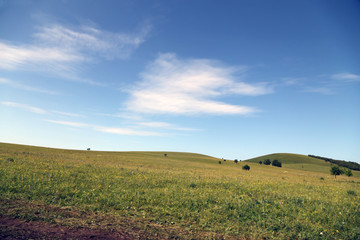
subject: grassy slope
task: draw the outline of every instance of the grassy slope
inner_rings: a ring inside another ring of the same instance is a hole
[[[316,166],[317,159],[307,159],[300,155],[274,155],[285,164],[283,168],[260,165],[251,161],[236,163],[229,161],[218,163],[219,159],[199,154],[167,152],[168,156],[164,158],[164,152],[107,152],[62,150],[0,143],[0,214],[14,216],[28,220],[43,220],[76,227],[80,226],[107,227],[109,223],[115,230],[127,229],[135,239],[138,235],[132,230],[135,223],[137,232],[142,231],[141,238],[170,238],[176,236],[182,238],[233,238],[238,239],[283,238],[287,239],[318,238],[321,231],[327,238],[353,239],[360,236],[360,229],[355,223],[360,221],[359,197],[360,193],[360,178],[339,176],[336,181],[328,174],[329,166],[324,165],[326,170],[309,171],[307,163]],[[240,168],[246,164],[250,165],[251,171],[244,171]],[[67,209],[65,213],[57,211],[51,212],[55,209]],[[41,207],[35,211],[34,203]],[[166,233],[169,229],[173,231],[170,235]],[[7,161],[10,156],[15,162]],[[88,214],[82,218],[84,211]],[[101,216],[101,221],[96,220]]]
[[[320,159],[314,158],[304,155],[298,154],[280,153],[276,153],[274,154],[270,154],[250,159],[246,160],[246,161],[254,163],[258,163],[260,161],[264,162],[265,159],[269,159],[272,161],[275,159],[279,160],[282,164],[283,169],[284,168],[288,168],[306,171],[316,172],[323,173],[329,173],[329,170],[332,165],[331,163],[325,161]],[[355,177],[360,177],[360,172],[358,171],[352,171]]]

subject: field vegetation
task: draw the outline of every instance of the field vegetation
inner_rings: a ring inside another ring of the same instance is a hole
[[[269,155],[247,161],[233,162],[198,154],[169,152],[109,152],[62,150],[0,143],[0,215],[31,221],[41,221],[73,228],[86,227],[125,232],[130,238],[171,239],[276,239],[360,239],[360,175],[358,171],[353,171],[353,177],[339,176],[335,179],[330,173],[330,163],[303,155],[283,154]],[[282,164],[282,168],[258,164],[266,159],[278,159]],[[249,171],[241,170],[244,165],[251,167]]]

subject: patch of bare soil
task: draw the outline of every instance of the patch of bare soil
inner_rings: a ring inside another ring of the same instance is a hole
[[[44,222],[38,221],[34,221],[26,222],[26,221],[6,216],[0,216],[0,239],[12,240],[15,239],[105,239],[117,239],[122,240],[131,239],[131,237],[125,233],[117,231],[99,230],[81,227],[75,228],[70,228],[63,226],[59,226]]]
[[[150,220],[116,216],[89,211],[84,211],[71,206],[63,207],[52,205],[46,205],[39,202],[31,202],[19,199],[0,199],[0,239],[12,240],[15,239],[111,239],[152,239],[156,240],[171,239],[240,239],[237,237],[224,235],[209,231],[192,230],[176,226],[158,224]]]

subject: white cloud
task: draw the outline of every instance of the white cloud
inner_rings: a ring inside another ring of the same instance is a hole
[[[94,62],[97,58],[108,59],[112,59],[116,58],[123,59],[127,58],[140,44],[144,42],[150,30],[150,25],[145,25],[136,33],[130,34],[109,32],[98,29],[85,26],[71,29],[58,24],[56,25],[51,25],[38,28],[38,32],[34,34],[34,42],[30,44],[15,45],[0,40],[0,69],[13,70],[40,71],[48,72],[73,80],[95,84],[99,84],[89,79],[83,79],[77,75],[81,70],[84,63]]]
[[[5,101],[3,102],[1,102],[1,104],[9,107],[19,108],[24,110],[39,114],[45,114],[49,113],[47,111],[40,108],[35,107],[25,104],[15,102],[11,102]]]
[[[341,80],[349,82],[359,82],[360,80],[360,75],[353,74],[349,73],[338,73],[340,74],[336,74],[332,75],[333,80],[334,79]]]
[[[81,52],[82,54],[87,55],[93,54],[107,59],[118,58],[127,58],[140,44],[144,42],[150,30],[150,25],[144,25],[140,31],[134,34],[116,33],[106,31],[87,26],[83,26],[75,30],[59,25],[54,25],[50,26],[41,27],[39,32],[35,34],[35,37],[45,45],[57,47],[71,51]]]
[[[158,132],[146,131],[141,131],[129,128],[116,128],[110,127],[94,126],[94,130],[102,132],[117,134],[122,135],[126,135],[145,136],[163,136],[164,134]]]
[[[83,123],[79,122],[66,121],[52,120],[45,120],[45,121],[58,124],[65,125],[73,127],[88,127],[91,125]]]
[[[96,131],[114,134],[122,135],[143,136],[163,136],[164,134],[158,132],[146,131],[141,131],[134,129],[130,128],[126,128],[108,127],[89,124],[85,123],[68,121],[50,120],[45,120],[45,121],[57,124],[80,128],[89,128]]]
[[[235,105],[213,100],[213,98],[235,94],[254,96],[271,93],[272,89],[268,87],[265,83],[255,84],[250,84],[239,81],[235,81],[234,73],[246,71],[246,67],[227,67],[216,61],[205,59],[193,59],[185,60],[179,59],[173,54],[160,54],[158,58],[148,66],[141,76],[143,80],[135,88],[130,91],[131,96],[126,105],[126,109],[131,112],[151,113],[190,114],[249,114],[257,111],[255,108],[244,106]]]
[[[334,94],[333,90],[328,87],[307,87],[303,90],[305,90],[305,92],[316,93],[318,93],[326,95],[332,95]]]
[[[0,84],[2,84],[10,86],[15,88],[22,89],[27,91],[31,91],[35,92],[44,93],[52,95],[60,94],[58,92],[54,91],[52,91],[36,87],[30,86],[20,83],[16,81],[11,80],[3,78],[0,78]]]
[[[53,110],[52,112],[58,114],[65,116],[72,117],[83,117],[85,116],[80,114],[74,113],[65,112]]]
[[[32,67],[36,66],[43,70],[49,68],[47,67],[54,68],[60,70],[71,70],[71,63],[83,62],[86,58],[80,55],[75,52],[68,51],[65,49],[44,46],[44,47],[32,45],[24,45],[18,46],[7,44],[0,42],[0,68],[12,70],[17,69],[21,67]]]
[[[301,84],[302,83],[307,79],[305,78],[299,78],[285,77],[287,78],[282,78],[282,83],[288,86],[292,86]]]
[[[148,127],[153,128],[160,128],[176,130],[185,131],[197,131],[200,129],[191,128],[181,127],[170,123],[164,122],[137,122],[136,124],[140,126]]]

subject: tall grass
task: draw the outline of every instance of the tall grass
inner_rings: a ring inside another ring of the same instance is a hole
[[[243,238],[257,239],[262,238],[306,239],[360,239],[360,178],[339,177],[335,180],[331,175],[285,168],[276,168],[247,162],[251,167],[251,171],[242,171],[243,162],[236,164],[231,161],[227,161],[220,165],[217,159],[202,155],[181,153],[169,153],[165,158],[163,152],[129,152],[119,153],[111,152],[71,151],[29,147],[16,145],[0,144],[0,192],[1,198],[13,199],[18,198],[28,201],[39,201],[49,205],[66,206],[74,206],[85,211],[93,211],[119,217],[145,219],[163,226],[175,226],[192,231],[208,231]],[[13,158],[13,162],[6,159]]]

